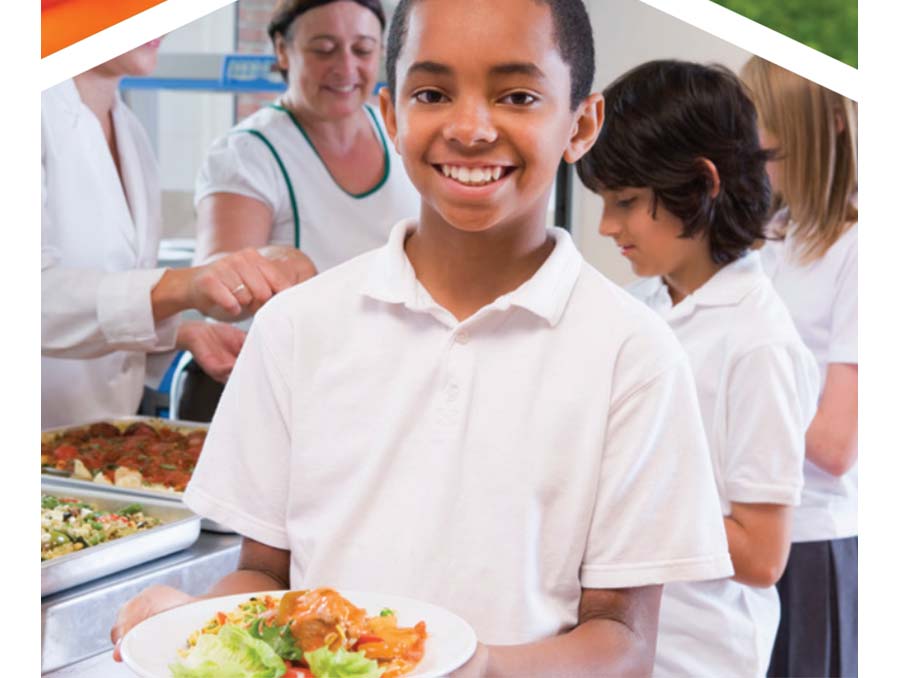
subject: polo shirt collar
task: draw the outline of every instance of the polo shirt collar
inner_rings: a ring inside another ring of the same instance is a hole
[[[474,316],[492,310],[503,311],[514,305],[546,320],[552,327],[559,322],[578,278],[582,264],[582,257],[565,229],[551,227],[548,232],[555,242],[555,246],[547,259],[532,277],[514,290],[501,296]],[[376,252],[373,265],[361,291],[364,296],[387,303],[401,304],[414,311],[448,313],[437,304],[418,280],[403,247],[408,234],[417,227],[417,219],[405,219],[393,227],[386,245]]]
[[[739,259],[723,267],[703,285],[674,307],[667,287],[660,276],[639,284],[641,296],[647,300],[651,306],[662,311],[669,320],[686,317],[700,307],[716,307],[737,305],[754,289],[764,277],[760,256],[757,251],[751,251]]]

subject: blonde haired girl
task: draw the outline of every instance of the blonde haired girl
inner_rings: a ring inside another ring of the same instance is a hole
[[[779,209],[769,227],[769,240],[762,250],[764,266],[790,311],[801,336],[818,361],[822,386],[817,412],[805,436],[805,487],[794,517],[791,554],[785,573],[778,585],[783,613],[768,675],[781,676],[857,676],[857,252],[857,103],[755,56],[744,67],[742,75],[757,106],[762,143],[778,153],[767,167]]]

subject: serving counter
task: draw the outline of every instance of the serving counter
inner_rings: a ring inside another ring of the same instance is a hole
[[[204,593],[216,580],[235,569],[238,561],[241,538],[236,535],[202,531],[197,541],[187,549],[67,590],[42,598],[41,624],[42,628],[41,667],[42,675],[53,678],[112,677],[110,657],[112,645],[108,635],[121,606],[144,589],[155,584],[166,584],[194,595]],[[121,666],[121,676],[129,675],[128,670]]]

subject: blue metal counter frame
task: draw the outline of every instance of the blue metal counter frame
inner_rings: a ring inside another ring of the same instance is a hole
[[[199,91],[230,93],[273,93],[285,91],[286,87],[283,83],[279,85],[246,83],[240,84],[224,83],[219,80],[170,78],[138,77],[122,78],[120,86],[124,90],[166,90]]]
[[[283,92],[286,86],[277,70],[275,57],[271,55],[223,54],[218,78],[156,76],[124,78],[121,83],[122,89],[211,91],[232,93],[271,92]]]

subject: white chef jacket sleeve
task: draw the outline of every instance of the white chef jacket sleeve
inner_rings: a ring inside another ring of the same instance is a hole
[[[246,130],[236,129],[215,141],[205,159],[198,174],[195,187],[194,204],[198,205],[203,198],[216,193],[231,193],[252,198],[265,204],[277,215],[283,209],[286,190],[283,176],[274,155],[263,140]]]
[[[273,317],[266,306],[257,314],[216,410],[201,456],[184,496],[184,501],[195,512],[233,529],[244,536],[276,548],[289,549],[286,524],[291,436],[290,432],[291,392],[289,386],[291,333],[287,329],[289,320]]]
[[[63,358],[92,358],[120,350],[159,352],[174,349],[179,317],[173,317],[159,323],[154,322],[150,297],[151,291],[163,274],[165,269],[139,269],[116,272],[106,272],[98,270],[69,268],[60,265],[59,250],[53,241],[54,235],[46,178],[46,169],[42,161],[41,336],[41,353],[45,356]]]
[[[727,380],[726,409],[719,414],[726,417],[723,473],[727,496],[730,501],[746,503],[766,503],[795,506],[799,504],[803,480],[804,436],[815,410],[819,384],[818,370],[811,353],[799,344],[780,344],[755,347],[734,361]]]
[[[583,588],[616,588],[650,585],[676,581],[714,579],[732,576],[723,521],[692,375],[685,355],[679,350],[661,371],[612,401],[603,449],[597,497],[580,574]],[[672,351],[668,346],[643,347],[641,352],[623,353],[617,361],[638,364],[650,361],[648,350]]]
[[[827,363],[858,363],[858,298],[857,225],[842,238],[851,238],[835,280],[835,294],[831,319],[829,350],[827,356]]]

